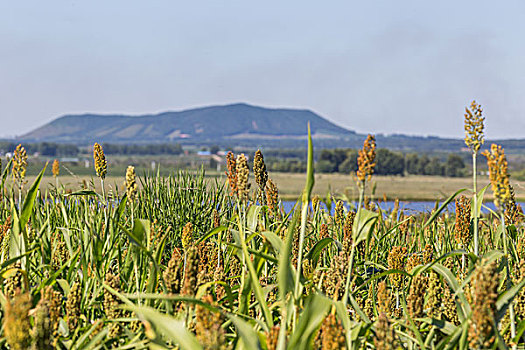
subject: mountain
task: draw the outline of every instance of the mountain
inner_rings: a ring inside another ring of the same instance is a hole
[[[63,116],[18,138],[17,141],[30,142],[47,142],[70,143],[81,145],[93,144],[94,142],[117,143],[167,143],[174,142],[187,145],[232,147],[299,148],[304,147],[307,133],[307,123],[310,122],[313,137],[317,148],[360,148],[366,136],[338,126],[309,110],[295,109],[271,109],[240,103],[228,105],[204,107],[175,112],[168,112],[138,116],[88,114]],[[442,152],[457,152],[465,148],[463,140],[428,136],[386,135],[378,134],[376,138],[379,147],[405,151]],[[511,153],[521,153],[525,148],[525,140],[496,140],[495,142],[502,145]],[[485,148],[490,146],[491,141],[486,141]]]
[[[310,110],[286,109],[272,109],[243,104],[234,104],[222,106],[215,106],[185,110],[178,112],[168,112],[152,115],[133,116],[119,115],[106,115],[88,114],[63,116],[20,137],[20,139],[27,141],[69,142],[80,143],[104,142],[149,143],[170,142],[174,141],[197,142],[208,141],[212,142],[228,139],[303,139],[306,134],[306,126],[309,121],[314,138],[338,139],[347,137],[355,133],[330,122]]]

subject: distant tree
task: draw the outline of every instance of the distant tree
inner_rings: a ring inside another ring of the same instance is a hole
[[[335,164],[328,160],[324,159],[325,160],[319,160],[315,165],[315,169],[317,172],[324,173],[332,173],[336,171],[337,169],[335,165]]]
[[[419,157],[418,165],[418,169],[417,174],[422,175],[430,175],[427,170],[427,166],[430,162],[430,160],[428,156],[427,155],[423,155],[420,159]]]
[[[393,152],[387,149],[382,148],[377,150],[376,155],[376,162],[375,173],[379,175],[402,175],[404,170],[404,158],[402,154]]]
[[[464,175],[465,164],[461,156],[460,156],[456,154],[449,154],[445,167],[445,170],[446,176],[455,177],[460,177]]]
[[[444,166],[438,157],[433,157],[427,164],[425,168],[425,175],[430,175],[441,176],[445,175],[444,172]]]
[[[410,174],[420,174],[419,163],[419,157],[417,153],[411,153],[406,155],[405,162],[405,168],[407,173]]]
[[[220,149],[219,146],[215,145],[214,145],[210,147],[210,153],[212,154],[216,154],[218,153]]]
[[[348,157],[347,152],[348,154],[348,149],[323,149],[320,154],[319,161],[327,162],[331,164],[331,168],[327,166],[326,169],[332,168],[332,170],[326,172],[336,172],[340,164],[344,162],[344,160]]]

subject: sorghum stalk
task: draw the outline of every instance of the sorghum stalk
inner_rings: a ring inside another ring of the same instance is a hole
[[[265,190],[266,184],[268,180],[268,175],[265,164],[263,155],[261,151],[257,150],[254,157],[254,161],[253,170],[255,177],[256,182],[258,186],[258,192],[257,196],[262,205],[265,205]]]
[[[22,192],[23,186],[25,182],[25,178],[27,167],[27,153],[24,147],[20,143],[16,148],[13,156],[12,175],[15,181],[17,182],[19,191],[18,196],[19,194],[19,201],[18,203],[20,214],[22,209]]]
[[[504,254],[506,258],[506,265],[507,281],[506,286],[508,291],[512,286],[512,281],[510,273],[508,248],[506,227],[505,226],[505,221],[504,208],[511,198],[511,189],[508,172],[508,165],[504,151],[502,147],[492,143],[490,152],[486,151],[483,153],[486,157],[489,170],[489,175],[494,197],[494,202],[499,212],[503,235]],[[509,306],[509,311],[511,330],[511,337],[514,338],[516,334],[514,307],[512,301]],[[515,344],[512,349],[516,348]]]
[[[93,149],[94,165],[96,172],[97,176],[100,178],[101,182],[102,192],[104,200],[105,200],[104,180],[107,173],[107,162],[104,153],[103,148],[97,143],[95,143]]]
[[[477,207],[477,154],[481,145],[484,143],[484,135],[483,131],[484,127],[484,117],[482,117],[482,107],[474,101],[471,104],[470,108],[465,108],[465,144],[471,149],[473,166],[473,187],[474,197],[473,195],[474,213],[473,221],[474,227],[474,252],[477,257],[479,250],[478,218]]]
[[[375,137],[369,134],[364,142],[363,147],[358,153],[358,169],[356,173],[360,190],[359,196],[359,200],[353,232],[357,232],[357,236],[353,234],[354,238],[359,236],[359,226],[362,203],[364,199],[366,180],[370,181],[375,165],[374,161],[376,156],[375,151],[376,146]],[[347,275],[343,300],[343,303],[346,308],[347,303],[351,278],[353,267],[353,262],[355,254],[356,244],[355,239],[352,239],[352,244],[348,270]]]
[[[58,178],[60,170],[60,165],[58,159],[56,159],[53,161],[52,168],[52,172],[54,179],[55,177],[55,181],[57,192],[58,190]]]
[[[131,220],[133,223],[134,215],[134,204],[137,193],[137,188],[135,168],[131,165],[127,167],[125,180],[126,190],[127,201],[131,204]]]

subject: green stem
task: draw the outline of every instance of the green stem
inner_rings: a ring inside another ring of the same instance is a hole
[[[305,234],[306,228],[307,218],[307,214],[309,201],[305,201],[302,203],[301,218],[301,223],[299,240],[298,255],[297,265],[296,270],[297,270],[296,275],[294,295],[296,300],[300,299],[299,298],[300,286],[300,279],[302,263],[302,254]]]
[[[477,153],[473,151],[472,155],[473,167],[473,186],[474,198],[473,196],[474,212],[473,222],[474,230],[474,254],[478,257],[479,251],[479,247],[478,224],[478,215],[477,206],[478,208],[477,199]]]
[[[506,260],[506,269],[507,277],[506,286],[508,291],[512,286],[512,284],[509,263],[509,256],[508,251],[507,236],[504,213],[502,209],[500,209],[500,217],[502,228],[503,239],[504,249],[504,253]],[[509,306],[509,311],[511,331],[511,338],[515,338],[516,334],[515,315],[513,304],[512,300]],[[513,345],[512,348],[516,350],[516,345]]]
[[[353,266],[353,262],[355,254],[356,247],[355,243],[355,239],[358,235],[354,235],[352,231],[352,243],[351,252],[346,280],[345,286],[345,290],[343,298],[343,303],[346,308],[348,300],[349,291]],[[365,187],[365,181],[361,181],[360,190],[359,201],[356,216],[356,218],[354,222],[354,226],[353,231],[359,230],[359,222],[362,204],[364,199]]]

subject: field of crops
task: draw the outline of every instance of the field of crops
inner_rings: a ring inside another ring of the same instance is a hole
[[[39,187],[45,168],[33,183],[26,183],[25,174],[28,159],[22,146],[2,170],[0,207],[1,347],[11,349],[316,349],[458,349],[523,348],[525,323],[525,247],[522,209],[516,204],[503,149],[494,145],[486,153],[492,187],[478,188],[475,170],[472,189],[457,189],[447,200],[437,204],[432,212],[409,215],[396,208],[386,213],[364,195],[374,171],[375,137],[369,136],[359,153],[359,171],[347,180],[355,183],[360,199],[357,206],[336,199],[323,201],[311,194],[314,185],[312,140],[308,145],[308,169],[304,179],[304,190],[294,209],[286,213],[280,204],[278,185],[269,178],[261,151],[256,152],[250,165],[244,155],[228,155],[227,183],[205,179],[203,172],[179,172],[167,177],[137,177],[132,166],[128,168],[122,193],[103,182],[111,167],[98,143],[94,149],[96,191],[94,183],[86,183],[74,191],[66,190],[59,182],[43,191]],[[472,151],[474,165],[483,139],[483,119],[479,105],[472,104],[466,114],[467,145]],[[492,193],[498,210],[480,216],[484,192]],[[456,203],[455,213],[444,210],[452,200]],[[55,176],[61,169],[57,161],[52,166]],[[256,179],[250,189],[249,177]]]

